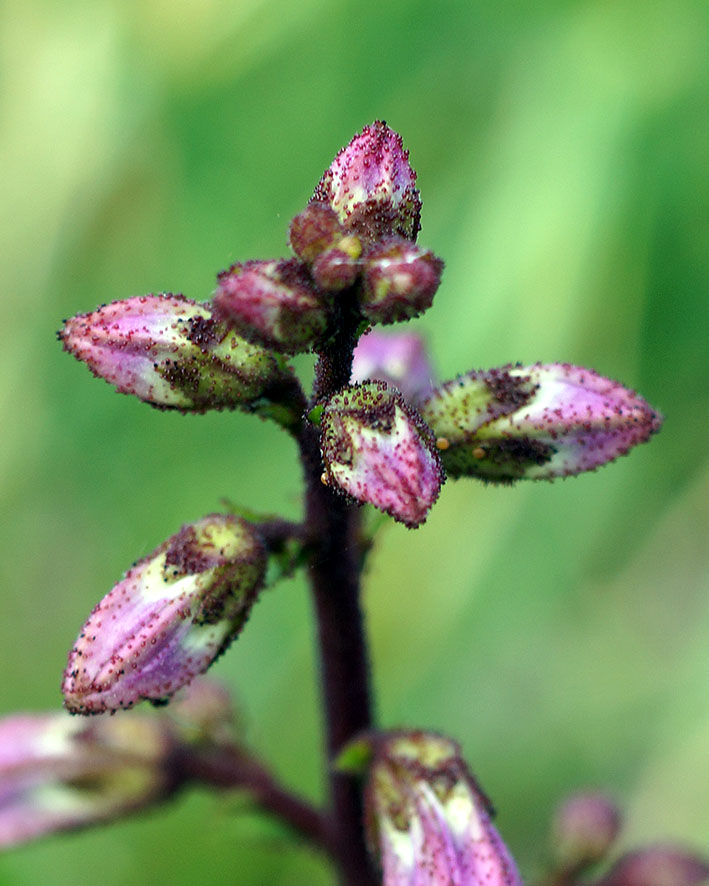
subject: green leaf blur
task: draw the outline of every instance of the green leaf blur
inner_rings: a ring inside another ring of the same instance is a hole
[[[393,524],[380,533],[369,563],[365,596],[382,724],[437,729],[460,741],[468,761],[499,810],[498,824],[526,876],[533,875],[544,850],[546,822],[557,797],[589,784],[614,792],[629,814],[625,844],[671,837],[707,850],[706,751],[709,740],[709,460],[706,447],[709,256],[709,56],[706,50],[709,6],[701,0],[488,3],[478,0],[359,2],[228,0],[8,0],[0,12],[0,255],[4,332],[0,354],[0,555],[2,711],[57,708],[64,658],[89,610],[131,564],[184,524],[219,508],[222,496],[261,511],[299,516],[300,472],[287,434],[242,413],[186,416],[160,413],[114,392],[62,352],[53,337],[63,317],[130,295],[168,290],[207,299],[219,270],[238,260],[285,255],[288,222],[304,205],[332,155],[364,124],[381,117],[404,135],[424,201],[420,243],[445,259],[446,270],[432,309],[410,327],[428,333],[441,378],[514,360],[585,364],[636,389],[667,417],[660,437],[600,472],[565,482],[496,489],[465,481],[447,484],[425,527],[415,533]],[[0,859],[0,883],[69,886],[88,876],[106,886],[215,883],[332,884],[328,865],[275,825],[258,820],[239,800],[192,790],[167,808],[113,826],[25,847]],[[303,581],[291,579],[266,593],[238,642],[214,669],[242,700],[248,737],[290,785],[316,799],[321,793],[319,714],[310,607]]]

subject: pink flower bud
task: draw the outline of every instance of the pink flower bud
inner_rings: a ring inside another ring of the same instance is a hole
[[[311,271],[314,280],[321,289],[331,292],[338,292],[352,285],[358,277],[360,270],[360,263],[356,254],[360,250],[355,250],[355,256],[341,248],[331,248],[318,256],[313,265]],[[359,241],[352,237],[358,246]],[[343,238],[343,241],[351,238]]]
[[[522,886],[522,881],[512,858],[491,820],[491,810],[487,800],[465,766],[456,743],[437,735],[423,732],[409,732],[378,736],[373,739],[374,755],[365,792],[365,811],[368,836],[373,853],[379,858],[383,872],[383,886],[497,886]]]
[[[364,283],[361,307],[363,314],[373,323],[391,323],[408,320],[422,313],[430,307],[439,285],[444,263],[430,251],[424,250],[407,240],[396,236],[375,245],[368,253],[364,261],[363,279]]]
[[[129,570],[125,576],[93,610],[70,653],[62,684],[66,707],[73,713],[90,714],[129,708],[141,700],[162,701],[207,669],[241,631],[263,582],[266,558],[263,546],[250,525],[240,518],[215,514],[183,528]]]
[[[416,175],[408,162],[408,151],[404,150],[401,137],[382,121],[375,121],[352,139],[349,144],[338,153],[329,169],[324,174],[314,193],[311,203],[323,203],[333,209],[344,226],[368,240],[376,240],[395,233],[414,241],[420,228],[421,203],[419,193],[415,186]]]
[[[352,383],[370,380],[379,380],[398,389],[408,401],[415,405],[431,392],[434,382],[434,376],[423,340],[420,336],[410,333],[387,334],[373,330],[359,339],[355,349],[351,379]]]
[[[551,479],[597,468],[628,452],[633,446],[648,440],[661,427],[662,417],[634,392],[590,370],[564,364],[537,364],[527,367],[511,366],[485,371],[475,371],[443,384],[421,405],[420,410],[436,436],[447,473],[453,477],[469,475],[492,481],[509,482],[518,479]]]
[[[345,234],[344,230],[335,211],[329,205],[322,203],[311,203],[291,221],[289,236],[290,245],[298,257],[310,264],[322,253],[336,244]]]
[[[621,827],[622,819],[620,811],[615,803],[609,798],[599,792],[578,793],[568,798],[556,811],[552,825],[552,841],[555,856],[563,869],[582,869],[604,858],[617,837]]]
[[[325,468],[325,480],[334,484],[358,501],[371,504],[412,528],[423,523],[430,508],[437,499],[444,476],[430,432],[417,413],[407,405],[399,393],[388,388],[380,381],[345,388],[329,400],[322,413],[322,432],[321,445]]]
[[[173,741],[172,729],[164,719],[132,714],[124,718],[111,718],[90,723],[60,714],[20,714],[0,720],[0,850],[55,832],[73,829],[111,820],[164,800],[177,786],[169,774],[168,761]]]
[[[654,846],[628,853],[620,858],[596,886],[707,886],[709,882],[709,860],[700,858],[686,850],[669,846]]]
[[[217,314],[246,339],[283,352],[294,353],[309,350],[323,332],[327,322],[327,312],[320,293],[316,291],[304,266],[297,260],[252,261],[235,265],[219,275],[219,284],[213,300]]]
[[[105,305],[93,312],[76,316],[67,321],[58,335],[66,350],[88,365],[92,372],[112,384],[122,393],[132,394],[154,406],[196,412],[214,409],[241,407],[247,408],[272,384],[282,379],[284,374],[281,358],[236,336],[215,320],[209,308],[178,295],[167,294],[135,297]]]

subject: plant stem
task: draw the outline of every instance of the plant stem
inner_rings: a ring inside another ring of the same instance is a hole
[[[320,849],[329,850],[330,830],[324,816],[306,802],[283,788],[259,761],[234,746],[181,749],[173,761],[177,783],[190,780],[213,785],[223,789],[236,788],[248,791],[253,801],[261,808],[287,824],[291,830]]]
[[[358,537],[359,509],[321,482],[322,466],[317,428],[305,423],[299,439],[306,485],[306,529],[312,551],[308,568],[318,629],[318,641],[324,706],[333,852],[343,886],[376,886],[369,863],[364,838],[362,800],[358,783],[350,776],[333,771],[332,761],[347,742],[373,725],[369,667],[360,600],[361,551]],[[359,317],[355,291],[341,295],[342,314],[334,325],[336,332],[319,353],[313,401],[319,401],[331,395],[349,382]]]

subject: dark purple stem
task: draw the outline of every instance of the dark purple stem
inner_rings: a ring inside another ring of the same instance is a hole
[[[309,804],[283,788],[259,761],[235,747],[212,747],[181,749],[176,753],[173,763],[177,782],[195,781],[224,789],[237,788],[247,790],[256,805],[283,821],[296,833],[320,849],[330,851],[330,828],[323,815]]]
[[[375,886],[376,882],[369,863],[364,838],[362,800],[359,784],[352,777],[333,771],[332,762],[344,745],[356,735],[372,727],[372,712],[369,666],[360,601],[361,558],[358,508],[323,484],[318,428],[305,423],[299,439],[306,484],[306,529],[310,547],[309,575],[317,621],[321,674],[323,689],[331,810],[331,846],[339,869],[341,886]],[[322,401],[349,382],[359,317],[354,292],[348,297],[339,297],[342,313],[334,327],[337,331],[319,352],[313,401]]]

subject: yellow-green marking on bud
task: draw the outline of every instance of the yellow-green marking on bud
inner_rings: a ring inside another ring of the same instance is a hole
[[[381,381],[348,386],[331,398],[323,409],[321,445],[327,480],[360,502],[370,503],[411,528],[423,523],[430,508],[437,499],[444,476],[430,430],[398,392],[389,388]]]
[[[63,683],[65,705],[72,713],[91,714],[128,708],[144,698],[155,702],[164,700],[210,666],[242,629],[264,580],[266,557],[261,541],[248,523],[238,517],[214,514],[186,526],[142,560],[135,564],[92,612],[69,655]]]

